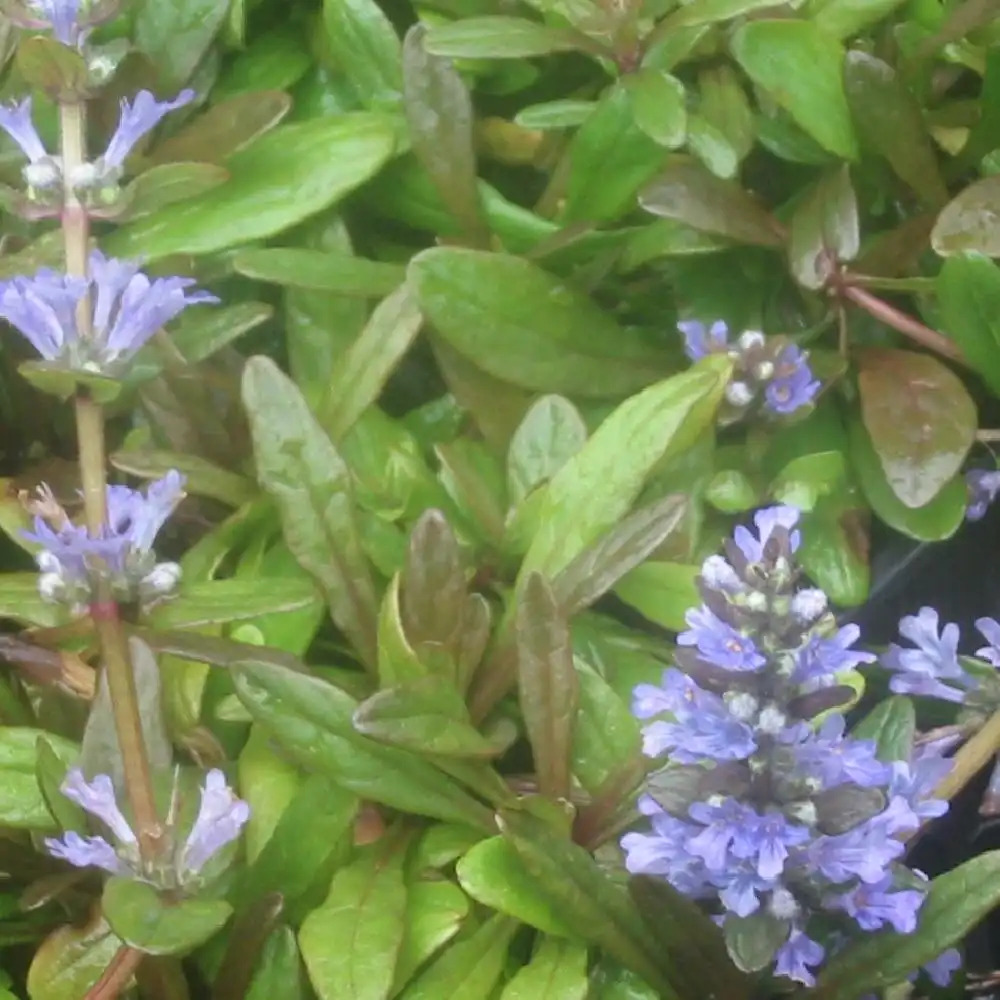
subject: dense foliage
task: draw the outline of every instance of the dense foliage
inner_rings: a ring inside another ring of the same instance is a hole
[[[920,989],[938,989],[959,966],[961,938],[1000,898],[1000,856],[987,853],[931,881],[905,865],[906,844],[993,755],[1000,741],[999,625],[984,617],[981,659],[959,658],[957,628],[916,607],[880,661],[834,613],[867,600],[872,546],[889,530],[923,542],[949,538],[1000,491],[985,421],[1000,390],[1000,11],[993,0],[556,0],[515,5],[481,0],[4,0],[2,21],[0,370],[3,468],[0,656],[0,996],[365,1000],[737,1000],[786,994],[852,1000],[920,975]],[[894,693],[857,709],[867,680]]]

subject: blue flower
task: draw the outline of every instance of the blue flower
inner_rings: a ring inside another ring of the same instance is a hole
[[[958,660],[959,628],[952,622],[939,629],[939,615],[932,607],[922,607],[917,616],[906,616],[900,621],[899,632],[918,648],[911,649],[892,644],[882,658],[883,666],[894,672],[889,685],[894,692],[927,696],[955,702],[963,701],[964,691],[973,684]]]
[[[101,837],[85,837],[70,830],[61,838],[45,838],[44,843],[50,855],[58,859],[63,860],[75,867],[84,868],[94,867],[102,869],[113,875],[128,875],[132,873],[131,869],[119,856],[114,847]]]
[[[892,836],[886,825],[876,817],[843,834],[822,836],[809,845],[808,856],[811,862],[822,874],[835,883],[849,882],[855,877],[867,884],[878,884],[884,876],[889,864],[903,853],[904,845]]]
[[[955,948],[950,948],[923,967],[923,971],[929,976],[934,984],[940,987],[945,987],[950,983],[956,971],[961,967],[962,961],[961,953]]]
[[[775,971],[777,975],[785,976],[808,986],[815,986],[816,979],[810,968],[819,965],[825,956],[825,949],[799,929],[793,929],[788,940],[777,952],[775,958]]]
[[[807,738],[793,747],[795,761],[801,773],[816,780],[825,788],[832,788],[848,782],[863,787],[879,787],[887,784],[892,774],[891,767],[877,759],[877,747],[874,741],[851,738],[845,735],[846,723],[842,715],[832,714],[824,720],[818,733],[809,732]]]
[[[745,917],[757,911],[761,906],[760,895],[775,889],[778,884],[774,879],[762,877],[755,868],[748,866],[744,871],[734,867],[723,873],[712,873],[710,877],[712,883],[719,891],[719,900],[727,910],[739,917]]]
[[[842,627],[832,636],[813,635],[805,645],[798,652],[794,679],[800,683],[830,678],[838,673],[853,669],[862,664],[875,662],[876,656],[868,652],[851,648],[860,636],[860,630],[855,624],[849,624]]]
[[[128,156],[138,141],[156,127],[166,114],[190,103],[196,96],[195,91],[188,89],[183,91],[172,101],[158,102],[150,91],[141,90],[130,103],[126,98],[120,102],[121,113],[118,126],[99,162],[103,173],[121,170]]]
[[[18,104],[9,107],[0,104],[0,126],[23,151],[29,162],[23,169],[24,179],[30,191],[49,191],[61,187],[62,175],[60,163],[55,157],[49,155],[33,124],[32,113],[32,99],[30,95]]]
[[[966,518],[971,521],[977,521],[983,518],[1000,491],[1000,470],[973,469],[966,472],[965,479],[968,495]]]
[[[983,617],[976,620],[975,624],[977,629],[987,641],[988,645],[977,650],[976,655],[995,667],[1000,668],[1000,623],[990,617]]]
[[[27,0],[28,7],[42,17],[45,25],[51,28],[54,37],[65,46],[77,47],[83,38],[79,22],[81,0]],[[41,26],[36,21],[36,26]]]
[[[710,872],[726,872],[731,866],[732,859],[746,859],[754,856],[756,849],[753,833],[755,822],[759,817],[753,808],[729,797],[718,803],[694,803],[689,810],[689,816],[704,828],[689,838],[686,845],[689,852],[701,858]]]
[[[891,764],[892,776],[888,790],[890,797],[902,800],[913,813],[915,827],[924,821],[941,816],[948,811],[949,805],[946,800],[932,798],[933,794],[953,766],[954,761],[934,753],[925,753],[910,761],[896,761]]]
[[[727,347],[729,333],[727,325],[721,320],[709,324],[696,320],[687,320],[678,323],[677,328],[683,335],[685,343],[685,352],[692,361],[697,361],[713,353],[718,353]]]
[[[889,924],[897,933],[906,934],[911,933],[916,929],[919,911],[925,900],[925,893],[911,889],[895,889],[892,875],[886,875],[876,883],[868,885],[862,883],[843,893],[828,897],[827,904],[830,908],[842,910],[854,919],[863,930],[875,931]]]
[[[735,671],[754,671],[763,666],[767,660],[757,649],[752,639],[742,634],[720,619],[706,607],[687,611],[686,620],[690,628],[678,635],[677,641],[680,645],[696,647],[707,662],[724,669]]]
[[[42,269],[32,278],[19,277],[0,283],[0,316],[16,327],[44,359],[75,369],[103,371],[113,370],[142,347],[156,332],[192,304],[218,302],[216,297],[204,292],[185,293],[195,282],[191,279],[176,277],[151,279],[139,271],[137,264],[108,259],[96,249],[90,256],[90,279],[85,279],[59,274],[49,269]],[[77,325],[77,306],[89,292],[92,309],[92,335],[82,336]]]
[[[811,403],[821,388],[821,383],[814,379],[804,353],[795,345],[787,345],[780,353],[775,364],[775,373],[765,389],[765,397],[769,408],[775,413],[786,415]]]
[[[209,859],[238,837],[249,818],[250,810],[246,802],[239,799],[229,787],[221,770],[213,769],[207,773],[202,791],[199,811],[182,850],[179,861],[179,873],[182,880],[185,876],[200,873]]]
[[[748,527],[740,525],[735,528],[733,536],[735,543],[750,564],[763,562],[765,547],[777,528],[788,530],[790,548],[793,553],[797,550],[801,539],[799,531],[795,529],[800,516],[799,509],[784,505],[777,505],[757,511],[754,517],[754,524],[757,530],[756,536]]]

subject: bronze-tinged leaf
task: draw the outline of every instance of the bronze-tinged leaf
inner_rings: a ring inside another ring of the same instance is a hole
[[[978,422],[976,407],[961,380],[938,360],[928,355],[898,349],[868,348],[858,353],[858,380],[863,421],[891,489],[903,504],[911,508],[923,507],[936,497],[959,470],[974,440]]]
[[[541,574],[533,573],[528,578],[521,592],[516,611],[516,637],[518,653],[518,678],[521,709],[532,748],[539,786],[543,794],[556,798],[567,798],[570,790],[570,769],[572,733],[578,698],[578,686],[567,619],[560,610],[550,586]]]

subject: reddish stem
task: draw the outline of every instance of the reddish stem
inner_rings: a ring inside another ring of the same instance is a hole
[[[118,950],[100,978],[87,993],[84,1000],[113,1000],[125,990],[145,956],[142,952],[124,945]]]

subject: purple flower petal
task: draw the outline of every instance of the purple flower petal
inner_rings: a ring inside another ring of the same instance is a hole
[[[226,845],[236,839],[249,817],[249,805],[237,797],[227,784],[223,772],[215,768],[207,773],[203,788],[199,812],[182,851],[179,868],[182,873],[200,873],[207,861]]]
[[[130,103],[126,98],[121,101],[121,112],[119,124],[102,158],[103,166],[110,169],[120,168],[137,142],[160,123],[166,114],[191,102],[196,96],[194,90],[183,90],[173,101],[158,102],[151,92],[144,90],[139,92]]]
[[[60,788],[63,795],[86,811],[100,819],[112,832],[121,845],[136,844],[136,837],[131,827],[118,807],[113,786],[109,776],[100,773],[88,784],[80,768],[74,768],[68,772]]]
[[[131,870],[120,859],[111,845],[101,837],[83,837],[77,833],[69,831],[60,839],[46,838],[44,842],[47,850],[54,857],[64,860],[77,867],[98,867],[114,875],[129,875]]]
[[[795,345],[788,345],[780,353],[776,362],[775,374],[765,389],[765,396],[769,409],[776,413],[783,415],[789,414],[811,403],[821,388],[821,383],[814,379],[804,353]]]
[[[29,7],[36,11],[46,19],[51,27],[55,38],[64,45],[76,47],[80,39],[79,19],[81,0],[28,0]]]
[[[820,965],[825,955],[824,948],[798,929],[792,931],[788,940],[776,953],[775,973],[792,979],[807,986],[815,986],[815,976],[809,967]]]
[[[686,620],[690,628],[677,636],[678,645],[695,646],[704,659],[718,667],[734,671],[756,671],[766,663],[766,658],[759,653],[752,639],[742,634],[720,619],[706,606],[686,612]]]
[[[0,105],[0,127],[13,139],[26,155],[31,163],[47,158],[48,154],[34,126],[32,118],[32,99],[30,96],[12,107]]]

